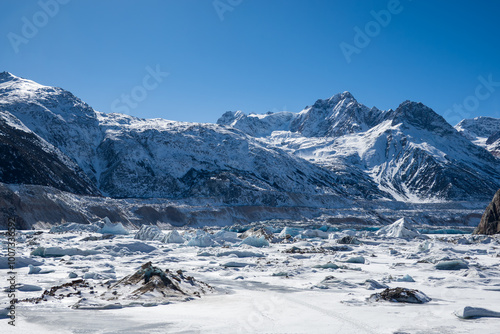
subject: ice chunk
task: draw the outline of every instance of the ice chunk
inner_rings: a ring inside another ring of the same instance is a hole
[[[251,264],[242,262],[228,261],[230,262],[226,262],[222,264],[221,265],[221,266],[226,267],[234,267],[236,268],[250,266],[255,266],[255,264]]]
[[[120,222],[116,223],[112,223],[107,217],[104,220],[104,225],[98,232],[102,234],[123,235],[125,235],[130,234],[129,233]]]
[[[281,238],[286,238],[287,235],[294,237],[300,234],[303,230],[302,228],[298,228],[286,227],[277,235]]]
[[[22,284],[17,288],[18,291],[27,292],[41,291],[44,289],[41,287],[36,285]]]
[[[356,257],[352,257],[345,261],[347,263],[364,264],[365,262],[365,258],[362,256],[358,256]]]
[[[187,242],[187,246],[208,247],[214,246],[215,244],[214,240],[212,238],[209,234],[203,231],[197,231],[197,234]]]
[[[156,226],[152,225],[142,225],[138,232],[135,234],[134,239],[152,241],[159,241],[164,242],[165,236],[161,230]]]
[[[375,280],[371,279],[367,279],[363,284],[368,290],[381,289],[386,289],[389,287],[385,284],[380,283]]]
[[[36,274],[40,273],[41,269],[42,271],[41,267],[37,266],[34,266],[30,264],[29,266],[28,264],[29,270],[28,274]]]
[[[415,282],[413,278],[409,275],[407,274],[401,278],[399,278],[395,281],[400,282]]]
[[[268,247],[269,245],[269,243],[264,236],[258,237],[254,236],[250,236],[246,238],[239,244],[244,245],[242,244],[249,245],[255,247]]]
[[[89,255],[96,254],[99,252],[92,250],[83,250],[76,248],[69,248],[65,249],[60,247],[39,247],[34,250],[31,253],[32,256],[51,257],[61,257],[67,255],[73,256],[74,255],[82,255],[84,256]]]
[[[51,233],[72,232],[96,232],[99,230],[99,226],[92,224],[81,224],[72,222],[68,222],[61,225],[55,226],[52,227],[49,232]]]
[[[476,307],[467,306],[454,312],[455,315],[460,318],[467,319],[483,317],[494,317],[499,318],[500,316],[500,312],[498,312],[490,310],[484,308],[480,308]]]
[[[181,236],[177,230],[172,230],[165,233],[164,243],[184,243],[185,241],[185,239]]]
[[[217,255],[218,257],[234,255],[238,257],[238,258],[253,257],[264,257],[264,255],[263,254],[249,251],[237,250],[229,250],[231,251],[227,251],[219,252]]]
[[[114,246],[113,251],[118,252],[120,252],[120,250],[125,249],[131,252],[136,252],[149,253],[157,249],[156,247],[147,244],[142,242],[136,241],[138,242],[126,243],[118,243]]]
[[[316,230],[308,229],[304,231],[300,234],[301,239],[302,238],[315,238],[328,239],[329,234],[323,231],[319,230]]]
[[[328,262],[328,263],[321,265],[317,265],[313,266],[313,268],[328,269],[338,269],[339,267],[339,266],[331,262]]]
[[[238,236],[236,232],[227,231],[223,230],[219,231],[213,235],[213,239],[218,242],[222,244],[226,242],[233,243],[240,242],[241,240]]]
[[[435,266],[436,269],[441,270],[453,270],[468,269],[468,265],[465,261],[461,260],[449,260],[447,261],[442,261],[438,262]]]
[[[397,238],[411,239],[425,237],[425,236],[421,234],[414,228],[412,223],[409,219],[405,218],[401,218],[392,224],[384,227],[377,231],[375,235]]]

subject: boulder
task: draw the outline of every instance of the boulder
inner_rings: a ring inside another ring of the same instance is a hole
[[[474,234],[484,234],[489,235],[496,234],[500,233],[500,190],[498,190],[494,196],[492,201],[487,207],[485,211],[477,228],[475,229]]]

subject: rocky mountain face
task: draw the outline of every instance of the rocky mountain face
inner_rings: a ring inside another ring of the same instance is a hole
[[[78,165],[52,145],[48,143],[23,125],[18,119],[8,112],[0,110],[0,182],[12,184],[27,184],[49,186],[65,191],[82,195],[100,195],[100,192],[88,178]]]
[[[500,233],[500,190],[498,190],[493,198],[493,199],[486,209],[484,213],[478,226],[474,232],[476,234],[484,234],[489,235],[496,234]]]
[[[487,196],[491,196],[500,185],[500,164],[488,151],[476,145],[459,133],[440,116],[431,109],[420,103],[405,101],[395,110],[382,111],[375,108],[370,109],[357,102],[350,93],[344,92],[326,100],[319,100],[313,105],[296,114],[285,112],[261,115],[246,115],[241,112],[226,112],[217,123],[242,130],[260,141],[279,148],[332,171],[346,179],[361,180],[365,187],[376,186],[386,197],[404,201],[427,202],[446,200],[487,200]]]

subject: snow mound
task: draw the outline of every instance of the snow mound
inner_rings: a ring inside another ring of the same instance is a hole
[[[68,222],[57,226],[53,226],[50,230],[49,232],[52,233],[75,232],[96,232],[99,230],[99,226],[92,224],[81,224],[72,222]]]
[[[460,318],[466,319],[470,319],[484,317],[493,317],[500,318],[500,312],[497,312],[489,310],[484,308],[480,308],[468,306],[465,307],[454,312],[455,315]]]
[[[107,216],[104,220],[104,225],[99,231],[98,229],[98,233],[104,234],[121,235],[125,235],[129,234],[129,233],[120,222],[116,223],[112,223]]]
[[[406,218],[401,218],[392,224],[384,227],[377,231],[375,235],[381,236],[397,238],[411,239],[418,238],[424,236],[418,232],[413,226],[410,220]]]

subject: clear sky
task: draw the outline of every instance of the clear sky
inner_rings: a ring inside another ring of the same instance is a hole
[[[273,0],[105,0],[76,0],[0,1],[0,69],[44,84],[65,88],[102,112],[120,111],[143,118],[159,117],[182,121],[213,122],[226,110],[260,113],[285,110],[297,112],[321,98],[327,98],[339,92],[350,91],[359,102],[382,109],[395,108],[404,100],[420,101],[444,116],[453,125],[463,118],[486,116],[500,117],[500,1],[445,1],[403,0],[397,1]],[[151,76],[156,70],[162,73]]]

